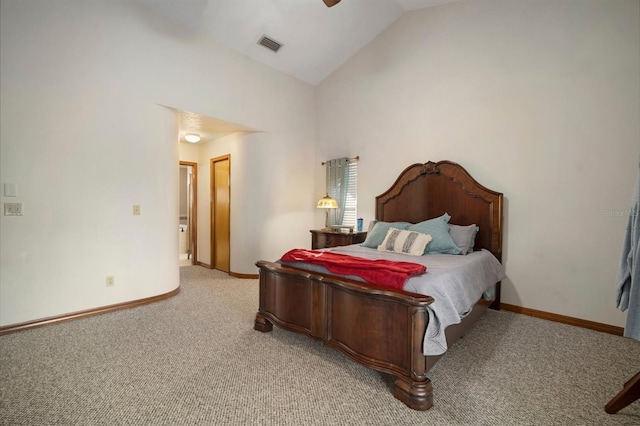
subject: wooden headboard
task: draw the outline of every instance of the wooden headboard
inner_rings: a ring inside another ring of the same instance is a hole
[[[449,161],[441,161],[436,163],[432,162],[414,164],[406,168],[387,191],[376,197],[376,220],[389,222],[404,221],[415,223],[440,216],[446,212],[451,216],[450,223],[460,225],[476,224],[480,229],[476,237],[475,248],[487,248],[501,261],[502,249],[503,194],[489,189],[480,184],[459,164]]]

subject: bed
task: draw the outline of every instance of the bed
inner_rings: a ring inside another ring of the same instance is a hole
[[[259,307],[253,328],[262,332],[270,332],[275,324],[284,329],[306,335],[340,351],[355,362],[395,377],[393,395],[414,410],[428,410],[433,404],[432,386],[427,374],[442,355],[425,355],[425,336],[430,323],[429,311],[435,300],[433,296],[361,282],[330,273],[305,270],[278,262],[258,261],[259,275]],[[409,165],[387,191],[376,197],[376,220],[383,222],[408,222],[414,224],[449,214],[452,222],[461,225],[476,224],[479,229],[475,238],[474,251],[487,251],[499,262],[502,256],[502,223],[503,195],[480,184],[460,165],[450,161],[440,161]],[[481,296],[460,322],[445,329],[446,346],[450,347],[488,308],[500,309],[500,281],[492,289],[492,301]]]

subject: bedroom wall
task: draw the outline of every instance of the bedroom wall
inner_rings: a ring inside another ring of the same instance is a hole
[[[359,211],[366,221],[374,219],[374,197],[385,191],[403,169],[411,163],[448,159],[462,164],[481,183],[506,195],[504,261],[508,278],[503,283],[503,301],[515,305],[623,327],[625,315],[615,308],[615,282],[632,190],[637,173],[640,150],[640,2],[633,0],[544,0],[538,1],[472,0],[429,8],[406,14],[317,87],[317,158],[359,155]],[[322,171],[316,172],[316,187],[324,186]]]
[[[198,162],[198,249],[197,260],[206,265],[211,265],[210,180],[210,159],[230,154],[231,187],[230,228],[231,236],[230,255],[230,271],[239,274],[257,274],[256,261],[260,259],[275,259],[292,247],[310,247],[309,229],[317,227],[315,220],[315,204],[317,200],[313,187],[314,169],[320,166],[318,161],[310,161],[313,155],[313,146],[295,142],[305,138],[303,132],[296,136],[293,127],[289,131],[291,135],[276,131],[236,132],[208,142],[194,145],[180,143],[180,160]]]
[[[306,243],[314,217],[313,194],[308,194],[314,185],[314,88],[222,47],[203,40],[149,14],[132,2],[65,0],[38,0],[22,1],[2,0],[0,8],[1,87],[0,182],[18,184],[18,198],[1,197],[3,202],[23,202],[23,217],[0,216],[0,325],[4,326],[143,298],[169,292],[178,286],[178,237],[175,230],[178,219],[178,130],[174,113],[164,105],[238,123],[265,131],[262,137],[236,142],[234,160],[242,174],[236,180],[249,188],[233,197],[246,204],[234,210],[234,223],[250,232],[250,242],[261,241],[265,244],[246,244],[248,237],[241,234],[232,246],[243,254],[231,264],[241,273],[255,273],[255,259],[277,257],[287,247]],[[279,241],[272,237],[280,232],[283,217],[288,217],[289,236]],[[267,202],[259,191],[279,195],[278,203]],[[115,275],[115,287],[106,288],[106,275]],[[133,217],[132,205],[141,204],[142,215]],[[200,181],[209,179],[202,168]],[[300,166],[290,168],[292,157]]]
[[[254,263],[260,259],[276,259],[292,247],[310,247],[310,229],[314,226],[315,196],[313,189],[313,167],[316,162],[294,160],[310,155],[308,147],[298,144],[285,144],[286,137],[282,134],[262,132],[251,133],[237,132],[199,146],[198,166],[202,184],[197,187],[199,200],[208,200],[210,192],[210,159],[230,154],[230,175],[231,201],[230,212],[231,252],[230,271],[241,274],[258,274]],[[198,261],[211,265],[211,254],[210,235],[211,231],[209,203],[198,203]],[[280,158],[268,160],[274,146],[280,146],[275,152]],[[285,152],[286,156],[279,154]]]

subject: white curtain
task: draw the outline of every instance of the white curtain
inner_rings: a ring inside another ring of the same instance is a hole
[[[336,200],[339,208],[330,210],[329,215],[329,226],[334,225],[341,225],[344,217],[344,207],[346,203],[347,195],[347,190],[349,159],[347,158],[340,158],[327,161],[326,166],[326,185],[328,195]]]

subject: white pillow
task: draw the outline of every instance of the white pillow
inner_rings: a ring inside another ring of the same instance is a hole
[[[420,256],[424,254],[426,246],[432,239],[431,235],[420,233],[415,231],[403,230],[395,228],[390,228],[387,233],[382,243],[378,246],[377,250],[382,251],[400,253],[416,256]]]

